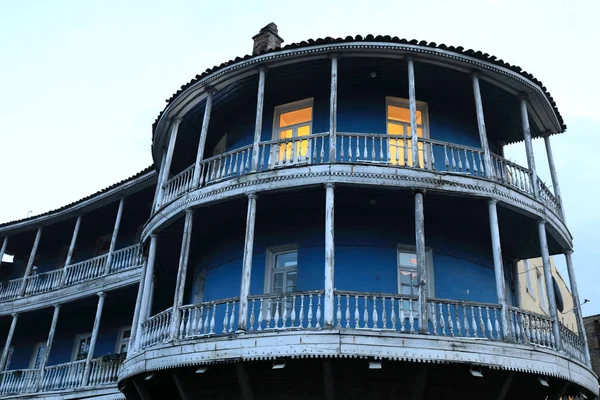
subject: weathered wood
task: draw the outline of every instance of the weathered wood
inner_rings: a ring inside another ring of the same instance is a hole
[[[496,289],[498,301],[501,307],[501,316],[502,332],[503,338],[512,338],[509,325],[508,305],[505,296],[505,287],[504,268],[502,260],[502,255],[501,244],[497,211],[497,201],[492,199],[488,201],[489,220],[491,236],[493,261],[494,265]]]
[[[427,277],[426,256],[425,241],[424,216],[423,193],[418,191],[415,194],[415,227],[416,249],[417,264],[419,307],[419,333],[427,334],[428,327],[427,324],[428,319],[427,300]]]
[[[428,365],[423,363],[418,367],[415,379],[413,384],[411,396],[411,400],[418,400],[422,399],[425,391],[427,378],[427,373]]]
[[[543,265],[548,304],[550,315],[553,321],[552,322],[553,333],[556,349],[561,350],[562,349],[560,341],[559,323],[554,290],[548,245],[547,242],[545,222],[546,221],[542,220],[538,222],[538,231],[540,244],[540,248]]]
[[[164,163],[161,162],[160,180],[157,182],[158,188],[158,194],[155,203],[155,211],[162,205],[163,189],[164,185],[169,178],[171,165],[173,157],[177,136],[179,126],[181,122],[181,118],[175,117],[172,119],[171,130],[169,138],[168,146],[165,154]]]
[[[243,268],[242,272],[240,296],[239,311],[238,330],[244,332],[247,330],[248,312],[248,295],[249,295],[252,266],[253,247],[254,239],[256,212],[256,206],[257,196],[253,192],[248,195],[248,204],[244,247],[243,262]]]
[[[192,183],[192,189],[197,189],[200,183],[201,173],[201,163],[204,157],[204,153],[206,140],[207,137],[212,107],[213,96],[215,92],[212,88],[208,88],[204,113],[198,147],[197,152],[193,178]]]
[[[235,368],[237,377],[241,392],[243,400],[253,400],[254,398],[252,390],[248,376],[243,363],[239,362],[235,364]]]
[[[545,135],[544,139],[548,162],[553,186],[555,196],[559,205],[560,209],[561,216],[563,221],[566,221],[565,217],[565,213],[562,200],[555,164],[549,135]]]
[[[334,185],[329,183],[325,185],[326,189],[326,202],[325,225],[325,281],[324,286],[325,290],[324,299],[324,324],[325,328],[332,328],[334,323],[334,296],[333,292],[334,286],[334,263],[335,259],[334,228]]]
[[[129,352],[132,354],[135,348],[135,343],[136,337],[138,333],[138,326],[140,321],[142,300],[144,292],[145,279],[147,268],[147,259],[145,259],[143,265],[143,269],[138,286],[138,290],[132,323],[131,329],[131,333],[129,343]]]
[[[491,157],[487,137],[481,93],[480,91],[479,78],[477,74],[472,74],[472,81],[474,94],[476,109],[476,113],[478,125],[478,129],[481,146],[484,152],[485,172],[485,177],[489,179],[493,178],[493,173]]]
[[[506,397],[510,389],[515,374],[514,371],[509,371],[506,378],[503,383],[501,388],[498,394],[497,400],[504,400]]]
[[[111,266],[113,253],[115,249],[118,233],[120,226],[120,224],[122,217],[124,205],[124,198],[121,198],[119,202],[117,213],[112,234],[107,258],[104,273],[107,274],[110,272],[110,268]]]
[[[252,156],[252,166],[251,171],[256,171],[258,167],[259,157],[259,144],[261,139],[263,114],[264,102],[265,80],[266,72],[264,68],[259,68],[259,78],[257,96],[257,102],[255,124],[255,128],[253,145]]]
[[[336,148],[337,114],[337,98],[338,76],[338,56],[334,54],[331,58],[331,71],[330,94],[330,104],[329,127],[329,162],[334,162],[336,159]]]
[[[79,215],[76,220],[76,221],[72,236],[68,251],[63,268],[63,274],[61,280],[60,286],[62,287],[66,283],[67,273],[67,268],[71,263],[72,258],[76,243],[81,222],[81,215]]]
[[[197,397],[193,392],[190,386],[189,381],[187,381],[181,376],[181,372],[172,372],[172,377],[177,388],[179,394],[182,400],[195,400]]]
[[[160,195],[161,193],[161,182],[163,181],[164,169],[166,158],[166,149],[164,149],[161,153],[162,158],[161,159],[160,170],[159,168],[158,174],[154,197],[152,206],[152,210],[156,210],[158,206],[159,193]]]
[[[416,92],[414,72],[414,63],[411,57],[407,57],[407,61],[408,67],[409,99],[410,120],[411,136],[412,158],[412,167],[419,167],[418,144],[417,118],[416,101]],[[405,158],[408,156],[405,148]]]
[[[528,117],[527,102],[525,97],[520,97],[520,106],[522,123],[523,135],[526,149],[526,153],[528,164],[529,169],[531,173],[531,181],[533,188],[533,192],[536,199],[539,199],[539,192],[538,179],[536,169],[535,159],[533,151],[529,121]]]
[[[91,362],[94,357],[95,348],[98,336],[99,328],[101,320],[105,299],[105,294],[106,293],[102,292],[97,293],[98,297],[98,301],[97,306],[93,328],[85,364],[84,375],[83,374],[82,385],[83,387],[87,386],[89,379],[89,375],[91,364]]]
[[[2,355],[0,359],[0,371],[4,371],[6,366],[5,366],[7,358],[9,352],[16,327],[16,325],[18,318],[18,313],[12,313],[12,319],[11,323],[5,344],[3,348]]]
[[[19,295],[21,297],[24,295],[27,283],[27,278],[30,276],[33,265],[39,244],[41,237],[42,231],[42,227],[38,227],[36,234],[28,262],[26,268],[23,279]]]
[[[327,358],[323,360],[323,367],[324,389],[324,396],[325,400],[335,400],[335,384],[333,372],[331,359]]]
[[[518,265],[519,260],[515,258],[511,259],[512,277],[513,284],[516,304],[514,305],[517,307],[522,307],[522,301],[520,287],[521,289],[520,275]],[[515,333],[513,331],[513,336]]]
[[[134,352],[140,349],[141,338],[142,334],[141,324],[148,318],[149,308],[151,300],[151,289],[154,272],[153,272],[155,263],[158,237],[154,234],[150,236],[150,241],[148,253],[148,260],[144,277],[143,292],[140,310],[140,316],[138,321],[137,334],[135,338],[135,345],[133,350]]]
[[[584,351],[586,359],[586,364],[591,368],[591,362],[590,355],[585,328],[581,311],[581,303],[578,291],[578,289],[572,258],[572,250],[565,251],[565,261],[566,261],[571,293],[573,300],[574,306],[573,310],[575,314],[577,322],[578,332],[584,343]]]
[[[39,369],[40,373],[40,378],[38,382],[38,386],[42,384],[46,366],[48,361],[56,330],[60,308],[60,304],[54,304],[54,310],[51,324],[49,334],[47,339],[46,346],[41,364]]]
[[[172,338],[177,338],[178,334],[177,334],[181,320],[181,314],[179,310],[183,303],[184,294],[187,272],[192,233],[193,221],[193,210],[188,208],[185,212],[185,217],[182,240],[176,284],[174,300],[172,313],[170,333]]]

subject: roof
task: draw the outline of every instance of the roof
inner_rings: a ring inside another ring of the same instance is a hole
[[[397,37],[374,35],[370,34],[364,37],[360,35],[354,36],[348,36],[344,38],[333,38],[329,37],[309,40],[290,44],[277,49],[270,50],[254,55],[247,55],[239,57],[208,69],[202,73],[197,75],[189,82],[181,86],[181,88],[166,100],[167,104],[163,110],[159,114],[152,126],[153,137],[157,124],[166,108],[188,88],[205,77],[230,65],[269,53],[275,53],[287,50],[296,49],[306,47],[339,43],[360,42],[382,42],[415,45],[434,48],[448,51],[482,60],[510,70],[517,73],[533,82],[540,87],[551,104],[562,127],[562,132],[566,131],[566,126],[553,98],[542,82],[538,80],[531,74],[518,66],[510,64],[490,54],[470,49],[466,50],[460,46],[456,47],[432,42],[402,39]]]

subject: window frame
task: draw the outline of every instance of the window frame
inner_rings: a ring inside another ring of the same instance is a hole
[[[275,247],[267,248],[266,253],[265,277],[264,286],[264,294],[273,294],[273,276],[275,269],[275,262],[277,255],[283,254],[295,251],[298,255],[298,244],[290,244],[286,245],[280,246]],[[298,261],[295,270],[298,275],[298,267],[299,262]]]
[[[115,348],[115,354],[123,354],[120,350],[122,344],[126,344],[127,348],[126,352],[124,353],[128,353],[130,343],[132,327],[133,326],[129,325],[127,326],[123,326],[119,328],[116,345]],[[126,330],[129,330],[130,334],[130,335],[127,339],[123,338],[123,335]]]
[[[77,357],[78,353],[79,345],[82,339],[90,337],[90,344],[91,342],[92,332],[87,333],[77,334],[75,337],[72,353],[71,358],[71,362],[80,361],[86,359],[84,358],[78,360]],[[89,346],[88,348],[88,354],[89,352]],[[87,359],[87,354],[86,357]]]
[[[530,267],[528,259],[524,259],[526,260],[523,260],[524,272],[526,284],[526,292],[536,301],[537,299],[535,293],[533,289],[531,278],[531,269],[535,269]]]
[[[279,105],[274,107],[274,112],[272,140],[279,140],[279,130],[281,129],[279,125],[279,121],[281,114],[309,107],[311,107],[310,130],[309,136],[313,134],[314,108],[314,97],[304,99]],[[307,124],[307,122],[287,126],[286,129],[290,129],[296,127]]]
[[[385,100],[386,126],[386,135],[389,134],[388,129],[389,116],[388,113],[388,105],[404,108],[409,109],[410,113],[410,100],[404,98],[392,96],[386,96]],[[423,135],[422,137],[426,139],[430,137],[429,128],[428,103],[421,101],[416,100],[416,110],[421,111],[422,115],[422,122],[421,126],[417,125],[417,127],[421,127],[423,128]],[[397,121],[392,121],[392,123],[400,125]]]
[[[425,247],[426,258],[427,282],[427,296],[433,298],[435,297],[435,269],[433,263],[433,249],[430,247]],[[400,276],[399,272],[401,267],[400,262],[400,253],[416,253],[416,246],[409,245],[399,244],[396,249],[396,259],[397,291],[400,296],[401,294],[401,283]],[[418,267],[419,266],[415,266],[414,270],[417,271]]]
[[[43,359],[45,356],[47,342],[37,342],[34,346],[33,352],[30,361],[29,365],[29,369],[36,369],[40,368],[35,366],[35,365],[40,348],[43,347],[44,349],[44,353],[42,356],[42,360],[39,362],[43,363]]]

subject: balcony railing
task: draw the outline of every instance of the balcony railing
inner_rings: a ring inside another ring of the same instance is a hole
[[[418,138],[418,167],[425,170],[468,175],[492,180],[517,190],[534,198],[534,191],[531,172],[525,168],[496,155],[492,155],[492,170],[486,175],[483,149],[425,138]],[[336,137],[336,163],[345,163],[399,167],[412,167],[412,141],[410,136],[367,133],[355,133],[337,132]],[[259,149],[257,171],[264,171],[293,166],[329,164],[329,133],[320,133],[307,136],[260,142]],[[198,187],[247,174],[252,172],[252,146],[248,145],[202,161],[200,165]],[[163,194],[162,204],[168,203],[193,189],[194,164],[169,179],[163,187]],[[539,199],[561,219],[560,206],[556,198],[539,178]]]
[[[46,367],[41,388],[42,391],[48,391],[70,389],[78,387],[82,384],[85,367],[85,360],[81,360],[75,362],[60,364]]]
[[[61,287],[74,285],[83,282],[98,278],[106,274],[106,263],[108,258],[108,254],[104,254],[87,260],[70,265],[63,272],[63,269],[46,272],[30,276],[25,279],[25,296],[34,295],[60,289]],[[112,253],[112,259],[108,273],[111,274],[142,265],[142,256],[139,245],[134,245],[116,251]],[[18,298],[20,289],[23,283],[23,278],[8,281],[0,286],[0,301],[12,300]]]
[[[149,318],[142,323],[141,347],[148,347],[166,340],[170,338],[170,327],[172,312],[172,307],[169,308]]]

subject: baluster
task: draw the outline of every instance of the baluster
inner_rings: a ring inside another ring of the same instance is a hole
[[[239,152],[236,152],[233,159],[234,160],[233,165],[232,173],[233,175],[237,175],[238,171],[238,164]],[[263,149],[263,155],[264,153],[264,147]],[[262,168],[262,165],[261,166]]]
[[[250,316],[249,321],[249,331],[252,332],[254,331],[255,315],[255,299],[252,299]]]
[[[216,304],[213,303],[212,308],[212,315],[210,323],[210,334],[214,334],[215,319],[216,309]]]
[[[359,322],[360,318],[359,305],[359,298],[356,294],[355,297],[355,309],[354,313],[355,323],[355,329],[359,329],[360,328],[360,324]]]
[[[468,318],[467,314],[468,310],[468,306],[467,308],[463,303],[462,307],[463,317],[463,325],[465,332],[465,337],[470,337],[470,327]]]
[[[297,143],[299,143],[295,140],[292,140],[292,153],[290,159],[290,160],[292,163],[296,163],[299,161],[297,151]]]
[[[352,146],[352,136],[348,136],[348,159],[351,163],[353,161]]]
[[[523,332],[524,343],[528,343],[531,341],[529,327],[528,321],[528,317],[526,315],[522,314],[521,315],[521,320]]]
[[[388,329],[387,322],[386,302],[386,300],[385,295],[383,298],[382,296],[382,328],[384,329]]]
[[[185,309],[178,311],[182,314],[180,324],[178,335],[179,339],[180,338],[184,337],[185,333],[186,313],[189,320],[189,309],[187,310]]]
[[[241,157],[241,163],[239,168],[239,170],[241,176],[246,170],[245,168],[247,159],[247,153],[246,151],[242,151],[241,154],[240,159]]]
[[[439,321],[440,331],[442,335],[442,336],[446,336],[445,325],[444,315],[442,305],[442,303],[438,303],[439,313]],[[435,307],[435,302],[434,305]]]
[[[301,305],[300,304],[299,322],[299,327],[304,327],[304,295],[301,295],[300,299]]]
[[[337,327],[339,329],[341,329],[342,325],[341,322],[342,318],[341,303],[341,296],[342,295],[338,294],[337,299],[337,307],[336,311]]]
[[[409,156],[408,151],[408,145],[406,136],[404,133],[403,138],[403,143],[404,157],[404,161],[403,166],[409,166],[408,160]],[[411,312],[412,314],[412,309]]]
[[[369,315],[368,308],[368,303],[367,296],[364,296],[363,313],[363,326],[364,328],[368,328]]]
[[[383,148],[383,140],[380,136],[378,139],[379,143],[379,161],[383,162],[384,157]]]
[[[263,300],[261,297],[260,302],[260,307],[258,317],[258,322],[257,331],[262,331],[263,313]]]
[[[377,329],[378,327],[378,318],[379,320],[378,312],[376,306],[377,301],[375,296],[373,296],[373,304],[372,315],[373,325],[373,329]]]
[[[266,151],[266,147],[263,146],[258,149],[260,157],[260,163],[259,168],[260,170],[264,170],[265,168],[265,161],[267,161]],[[261,148],[262,150],[262,155],[261,152]],[[236,155],[237,157],[237,152]]]
[[[207,304],[206,309],[206,313],[202,326],[202,334],[205,335],[209,333],[210,316],[211,312],[211,304]]]
[[[392,330],[395,331],[396,331],[396,301],[393,297],[389,300],[391,300],[391,313],[390,317],[392,325]]]
[[[317,294],[317,300],[318,300],[316,316],[316,328],[320,328],[321,327],[320,323],[321,317],[321,295],[319,294]]]
[[[459,304],[454,304],[456,321],[456,327],[455,331],[457,336],[462,336],[461,327],[460,317],[459,312]],[[466,335],[468,338],[468,329],[466,329],[467,331]],[[464,306],[463,308],[463,317],[464,315]]]
[[[481,337],[485,338],[486,336],[484,319],[483,318],[482,310],[481,306],[478,306],[479,318],[479,328],[481,333]]]
[[[429,144],[429,148],[431,164],[431,168],[432,170],[436,170],[435,163],[434,146],[433,144]]]
[[[414,327],[414,311],[412,301],[412,299],[409,299],[409,321],[410,333],[414,333],[415,332]],[[422,323],[422,321],[419,322]]]
[[[470,306],[471,314],[471,328],[473,333],[473,337],[477,338],[478,336],[478,331],[475,314],[475,309],[473,305]]]
[[[274,328],[278,328],[279,327],[280,317],[280,308],[281,298],[283,297],[279,297],[276,301],[275,306],[275,312],[273,320],[274,326]]]
[[[325,137],[321,137],[321,142],[320,159],[321,164],[324,160],[324,147]]]
[[[438,335],[437,326],[437,321],[435,304],[434,303],[430,303],[429,305],[430,311],[430,319],[432,323],[433,335]]]
[[[265,321],[265,329],[270,329],[271,327],[271,317],[272,319],[271,312],[271,308],[273,300],[273,298],[269,299],[267,301],[266,307],[267,305],[267,311]]]
[[[193,322],[191,334],[193,335],[197,335],[201,334],[203,325],[203,321],[204,307],[205,306],[201,305],[199,311],[197,308],[195,313],[194,314],[194,320]]]
[[[371,136],[371,160],[369,161],[375,161],[375,147],[374,136]]]
[[[363,160],[368,160],[367,145],[367,137],[363,137],[363,147],[364,145],[363,152]]]
[[[344,139],[344,135],[340,135],[341,144],[340,155],[340,161],[345,161],[345,156]]]
[[[498,310],[494,308],[492,309],[494,318],[494,324],[496,332],[495,338],[496,340],[500,340],[502,337],[500,329],[502,329],[500,327],[497,312],[499,311]]]
[[[472,151],[471,153],[471,157],[473,168],[473,175],[479,175],[478,172],[478,168],[475,155],[476,153]],[[479,154],[481,153],[477,152],[477,153],[480,158]]]
[[[235,312],[236,301],[234,299],[232,303],[232,308],[229,321],[229,332],[233,332],[234,328],[235,321],[235,317],[236,313]]]
[[[457,165],[455,157],[455,154],[456,148],[452,146],[450,148],[451,154],[451,156],[452,168],[455,173],[457,170]],[[458,161],[458,172],[462,172],[461,171],[460,157],[458,153],[457,155]]]
[[[313,295],[311,294],[309,294],[309,298],[308,317],[307,315],[308,320],[307,324],[307,328],[312,328],[313,312],[313,304],[312,306],[313,299]]]
[[[447,152],[447,146],[448,145],[444,144],[444,149],[445,163],[446,171],[449,171],[449,160]]]
[[[481,175],[484,176],[484,166],[482,158],[482,153],[478,153],[478,158],[480,166],[479,170],[481,171]]]
[[[291,319],[291,323],[290,327],[292,327],[292,329],[295,325],[296,317],[296,294],[292,295],[292,300]]]
[[[401,165],[400,162],[400,155],[399,148],[400,150],[399,143],[399,139],[394,139],[395,155],[396,165]]]
[[[465,162],[465,171],[468,173],[470,173],[470,166],[468,156],[467,150],[465,149],[464,148]]]
[[[310,144],[312,151],[312,163],[318,163],[317,154],[317,152],[318,138],[312,138],[310,142]]]
[[[514,338],[515,342],[519,343],[520,341],[520,332],[518,328],[518,321],[517,316],[514,310],[511,310],[509,315],[510,315],[512,331],[514,334]]]
[[[226,302],[226,307],[225,314],[223,320],[223,328],[222,333],[227,333],[228,324],[229,316],[229,302]]]
[[[423,164],[423,168],[428,169],[429,169],[429,157],[428,146],[429,144],[423,141],[420,142],[423,144],[423,151],[422,149],[424,163]]]
[[[287,323],[287,297],[285,294],[283,297],[282,308],[283,308],[282,317],[282,326],[284,329]]]
[[[404,304],[404,300],[400,300],[398,301],[399,309],[399,315],[400,327],[400,331],[403,332],[405,331],[405,319]]]
[[[489,314],[489,307],[486,306],[485,308],[486,312],[486,318],[488,334],[489,334],[488,338],[490,339],[494,339],[492,323]]]
[[[454,337],[453,320],[450,304],[446,304],[447,312],[448,325],[449,335],[453,337]],[[464,307],[463,309],[463,314],[464,312]]]

